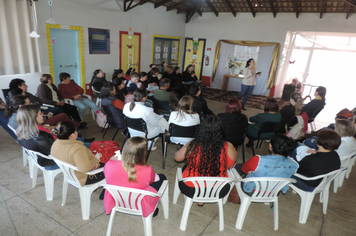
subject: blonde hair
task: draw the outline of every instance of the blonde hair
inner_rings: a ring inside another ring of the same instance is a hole
[[[25,105],[19,108],[18,112],[17,113],[17,119],[18,127],[16,130],[16,134],[19,140],[28,140],[37,137],[39,133],[39,131],[36,120],[37,115],[40,110],[38,106],[38,105],[31,104],[29,105]]]
[[[131,182],[137,182],[136,177],[136,165],[145,166],[147,166],[147,146],[148,142],[145,138],[139,137],[132,137],[126,141],[125,145],[122,152],[122,158],[121,156],[122,165],[125,171],[127,172],[128,176],[128,181]]]
[[[354,136],[355,134],[355,127],[353,123],[351,121],[347,120],[336,120],[335,127],[335,131],[342,137]]]
[[[297,115],[301,115],[303,106],[303,99],[300,97],[299,96],[295,102],[295,113],[296,117]]]
[[[196,113],[192,111],[192,105],[194,100],[191,96],[185,95],[179,101],[177,108],[177,113],[176,118],[178,118],[178,122],[182,121],[184,117],[184,114],[189,114],[192,118],[192,114],[195,114]]]

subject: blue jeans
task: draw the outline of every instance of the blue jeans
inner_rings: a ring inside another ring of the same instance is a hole
[[[299,178],[295,176],[292,176],[290,177],[297,180],[297,182],[292,184],[294,185],[300,189],[303,190],[307,192],[313,192],[315,188],[315,187],[310,186],[305,183],[304,181]]]
[[[95,104],[94,102],[86,98],[81,99],[83,100],[73,100],[73,104],[78,108],[78,112],[82,120],[83,118],[83,116],[87,108],[88,107],[94,111],[95,112],[99,110],[100,110]]]
[[[3,110],[0,109],[0,124],[16,141],[17,139],[17,137],[15,133],[7,126],[9,119],[4,118],[3,115]]]
[[[83,142],[85,146],[89,149],[89,148],[91,144],[90,142],[84,142],[84,137],[78,137],[77,140]]]
[[[243,103],[242,101],[242,107],[245,107],[245,103],[246,104],[248,99],[254,88],[254,86],[252,86],[241,84],[241,90],[240,94],[237,97],[237,99],[241,99],[244,95]]]
[[[56,164],[51,166],[46,166],[45,169],[48,170],[54,170],[59,169],[59,166]]]

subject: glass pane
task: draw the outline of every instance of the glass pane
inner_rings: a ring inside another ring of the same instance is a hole
[[[172,40],[172,43],[170,63],[173,66],[178,66],[179,49],[179,40]]]
[[[295,46],[311,47],[312,47],[313,43],[312,43],[301,36],[300,35],[296,35]]]
[[[163,62],[162,57],[163,45],[163,41],[164,40],[155,38],[154,40],[154,44],[153,53],[154,53],[153,60],[153,64],[159,65]]]

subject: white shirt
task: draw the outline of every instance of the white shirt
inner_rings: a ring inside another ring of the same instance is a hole
[[[252,86],[256,85],[256,68],[251,69],[247,67],[246,67],[243,72],[244,76],[244,78],[242,82],[245,85]]]
[[[171,123],[176,124],[180,126],[186,127],[193,126],[200,124],[200,118],[198,114],[192,114],[192,115],[185,113],[183,113],[183,117],[181,117],[177,116],[178,112],[179,111],[173,111],[172,113],[171,111],[170,117],[168,122],[169,124]],[[187,138],[171,137],[171,142],[179,144],[184,145],[189,142],[193,140],[193,138]]]
[[[349,157],[356,153],[356,139],[350,136],[348,137],[341,137],[341,143],[339,147],[336,151],[339,155],[341,161],[344,159]]]
[[[163,118],[163,115],[159,115],[155,114],[152,108],[147,107],[141,102],[135,102],[135,106],[132,111],[130,111],[130,107],[131,103],[126,103],[123,110],[123,114],[126,116],[130,118],[141,118],[146,122],[147,126],[148,133],[147,138],[149,139],[158,135],[161,133],[164,133],[167,128],[168,130],[168,125],[167,121]],[[129,130],[131,137],[137,136],[144,137],[145,137],[145,134],[143,133],[129,128]]]

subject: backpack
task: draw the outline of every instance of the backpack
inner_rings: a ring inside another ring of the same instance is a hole
[[[104,128],[107,124],[107,119],[106,114],[105,116],[102,112],[98,111],[95,113],[97,114],[96,121],[99,127]]]
[[[89,149],[91,150],[94,155],[101,163],[105,163],[109,161],[111,157],[115,156],[115,152],[119,150],[120,150],[119,143],[115,141],[95,141],[93,142],[92,142]]]

